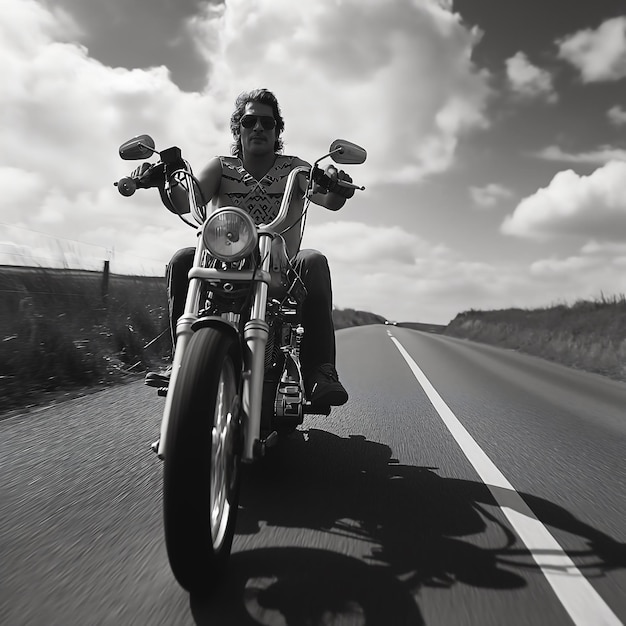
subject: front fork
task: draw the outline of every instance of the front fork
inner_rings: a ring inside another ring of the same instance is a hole
[[[255,279],[251,317],[244,327],[244,339],[245,343],[243,359],[244,365],[242,390],[243,428],[244,437],[242,461],[254,461],[256,443],[260,438],[260,430],[264,372],[265,351],[269,333],[269,327],[266,321],[266,310],[270,272],[272,235],[260,231],[259,236],[259,252],[262,263],[258,275]],[[187,345],[193,333],[192,325],[196,321],[199,308],[202,282],[201,278],[190,278],[184,312],[178,320],[176,327],[176,344],[169,386],[170,390],[174,390]],[[173,393],[167,393],[162,420],[157,454],[160,459],[164,459],[167,453],[167,432],[170,418]],[[198,244],[195,254],[193,267],[199,267],[204,247]]]
[[[193,333],[192,325],[197,319],[197,312],[199,308],[200,296],[202,281],[198,279],[190,279],[186,298],[184,311],[178,320],[176,326],[176,343],[169,385],[169,390],[174,389],[186,347]],[[169,392],[166,397],[160,432],[157,454],[162,461],[165,457],[167,452],[167,432],[171,410],[173,394]],[[196,248],[192,267],[199,267],[204,249],[203,245],[199,242]]]
[[[246,346],[244,350],[244,358],[245,368],[243,382],[243,393],[244,435],[242,461],[252,462],[256,456],[256,445],[260,438],[260,433],[264,376],[265,370],[265,354],[269,331],[269,327],[266,321],[266,314],[269,283],[265,280],[256,280],[254,290],[251,318],[244,326],[244,339]],[[259,250],[261,261],[261,276],[269,277],[270,273],[272,238],[270,234],[260,231]]]

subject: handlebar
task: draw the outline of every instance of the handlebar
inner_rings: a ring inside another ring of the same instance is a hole
[[[134,194],[137,189],[146,189],[153,185],[142,183],[141,178],[134,177],[130,176],[122,177],[119,181],[112,183],[117,187],[120,194],[124,196],[128,197]]]
[[[130,177],[124,177],[118,181],[113,183],[117,188],[120,194],[126,197],[132,196],[135,192],[138,187],[138,179]]]
[[[313,181],[321,188],[327,192],[332,191],[338,187],[342,187],[348,189],[365,191],[365,186],[360,186],[345,180],[341,179],[334,180],[328,176],[325,172],[314,165],[311,174]]]
[[[365,186],[360,186],[342,179],[333,179],[317,166],[317,162],[312,166],[297,166],[289,174],[278,214],[271,223],[263,225],[267,229],[278,228],[286,218],[293,193],[297,186],[296,177],[301,174],[309,176],[309,185],[306,193],[309,200],[313,191],[314,183],[322,190],[328,192],[339,188],[357,190],[364,190]],[[180,148],[174,147],[160,152],[161,161],[166,167],[166,188],[169,187],[168,183],[167,166],[173,169],[172,176],[180,174],[188,181],[187,189],[188,193],[189,210],[191,214],[198,223],[202,224],[206,218],[204,211],[204,205],[200,206],[196,201],[196,194],[189,192],[197,181],[193,175],[188,163],[182,160]],[[147,188],[154,185],[146,182],[142,183],[142,179],[131,176],[127,176],[113,183],[118,189],[119,193],[126,197],[132,196],[138,188]],[[178,168],[179,163],[183,166]],[[170,193],[166,190],[166,195]]]

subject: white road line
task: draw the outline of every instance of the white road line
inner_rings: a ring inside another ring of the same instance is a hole
[[[536,517],[521,497],[471,436],[446,404],[419,367],[397,339],[388,333],[393,342],[465,455],[481,477],[512,526],[524,543],[574,623],[579,626],[623,626],[621,622],[563,550],[547,529]]]

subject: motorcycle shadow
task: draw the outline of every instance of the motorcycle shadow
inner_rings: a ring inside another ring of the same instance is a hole
[[[321,430],[298,431],[257,465],[245,468],[237,527],[238,538],[254,537],[267,527],[302,529],[363,541],[371,545],[370,555],[362,559],[315,546],[262,547],[233,553],[226,581],[211,597],[191,596],[191,609],[197,624],[305,624],[332,623],[329,616],[341,616],[340,624],[424,624],[415,598],[422,587],[449,588],[457,584],[494,589],[516,589],[528,584],[520,572],[538,569],[528,552],[498,514],[492,494],[483,483],[438,476],[435,468],[399,465],[388,446],[357,436],[343,438]],[[587,556],[593,556],[593,570],[585,573],[601,575],[609,567],[626,567],[624,547],[551,502],[526,494],[520,494],[543,523],[566,531],[586,541]]]
[[[414,600],[385,568],[371,566],[356,559],[332,551],[310,548],[278,547],[244,551],[232,555],[227,579],[211,596],[192,595],[190,599],[191,610],[196,624],[206,626],[214,624],[240,626],[273,625],[290,626],[332,624],[386,626],[391,624],[420,626],[425,623]]]

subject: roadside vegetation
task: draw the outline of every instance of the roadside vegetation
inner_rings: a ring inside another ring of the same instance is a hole
[[[95,272],[68,272],[60,270],[9,268],[0,268],[0,413],[15,408],[46,402],[53,398],[79,389],[110,385],[119,382],[143,371],[149,364],[161,361],[169,355],[170,343],[167,329],[167,306],[163,279],[155,278],[110,276],[105,294],[102,274]]]
[[[545,308],[531,310],[525,309],[513,309],[489,311],[471,310],[457,315],[445,329],[444,334],[516,350],[572,367],[600,374],[617,380],[626,381],[626,299],[624,295],[607,297],[603,294],[594,300],[579,300],[572,304],[560,304]]]
[[[333,320],[336,331],[337,330],[348,327],[372,324],[384,324],[386,320],[384,317],[368,312],[348,308],[346,309],[333,309]]]
[[[147,370],[163,366],[169,359],[171,350],[164,279],[156,277],[132,277],[111,275],[106,286],[101,273],[10,267],[0,267],[0,414],[10,410],[44,403],[85,389],[103,387],[140,376]],[[352,309],[338,310],[332,311],[336,328],[384,322],[384,317]]]
[[[170,358],[170,344],[164,279],[155,277],[110,276],[106,286],[100,272],[75,272],[59,270],[13,268],[4,266],[0,271],[0,415],[10,410],[44,403],[76,392],[111,385],[143,375],[146,370],[163,366]],[[626,380],[626,297],[622,295],[608,298],[603,295],[596,300],[554,305],[543,309],[511,309],[495,311],[468,311],[461,313],[446,326],[401,321],[398,326],[439,333],[516,350],[619,380]],[[336,329],[387,322],[381,315],[353,309],[334,309],[333,316]]]

